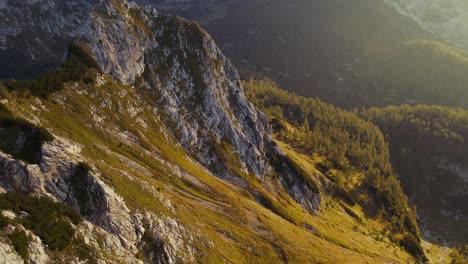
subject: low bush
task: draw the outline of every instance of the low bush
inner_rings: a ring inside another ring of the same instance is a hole
[[[419,240],[412,234],[408,233],[403,238],[400,242],[400,245],[408,252],[412,255],[419,259],[419,260],[423,262],[427,262],[427,258],[425,256],[423,249],[420,244]]]
[[[1,214],[0,215],[0,229],[2,229],[6,227],[9,223],[8,219],[6,218]]]
[[[62,204],[54,202],[46,198],[37,198],[29,195],[9,192],[9,193],[0,194],[0,210],[10,210],[16,213],[23,211],[30,215],[25,218],[18,218],[18,222],[38,236],[52,250],[62,250],[71,244],[75,231],[71,224],[79,224],[82,220],[81,215],[71,208]]]
[[[74,250],[80,260],[84,261],[88,264],[97,264],[96,251],[96,249],[91,246],[86,244],[82,238],[75,238],[73,242],[74,246]]]
[[[26,232],[17,228],[13,233],[9,235],[9,238],[16,252],[24,259],[28,259],[29,253],[28,247],[31,239],[30,238],[26,233]]]

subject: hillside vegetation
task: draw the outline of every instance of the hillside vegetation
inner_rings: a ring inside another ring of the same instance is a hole
[[[41,5],[41,0],[18,4],[8,1],[0,10],[9,22],[0,28],[17,31],[17,38],[6,38],[7,52],[14,54],[24,44],[31,48],[23,51],[40,64],[48,61],[34,55],[57,56],[71,42],[65,62],[55,70],[39,69],[43,74],[36,79],[0,81],[0,256],[13,263],[20,262],[159,263],[421,263],[433,258],[421,237],[413,209],[408,208],[408,201],[392,168],[389,147],[378,127],[352,113],[315,100],[296,96],[280,90],[273,82],[253,80],[245,83],[248,96],[269,118],[247,99],[236,69],[217,47],[212,38],[195,23],[125,1],[70,1],[70,5]],[[329,11],[337,9],[331,1],[318,1]],[[364,8],[366,1],[355,4],[340,0],[345,6]],[[442,246],[434,246],[444,255],[451,253]],[[351,15],[362,24],[360,14]]]
[[[255,105],[269,115],[278,139],[290,143],[296,150],[309,156],[318,155],[325,156],[327,161],[320,164],[321,170],[332,180],[335,192],[349,203],[361,205],[367,212],[369,217],[380,217],[388,222],[389,236],[391,240],[401,245],[418,258],[425,259],[424,254],[419,244],[420,236],[419,229],[415,219],[415,215],[407,208],[407,198],[400,187],[400,183],[393,172],[390,163],[389,151],[383,135],[376,126],[361,119],[356,115],[316,100],[297,96],[281,90],[272,81],[261,81],[251,80],[244,83],[246,94]]]
[[[449,108],[438,106],[412,106],[404,105],[381,108],[375,108],[359,111],[361,117],[374,123],[381,129],[386,136],[390,144],[391,160],[399,175],[406,191],[411,194],[412,201],[417,205],[430,227],[442,235],[457,243],[466,243],[466,228],[468,212],[466,206],[468,195],[468,187],[466,169],[468,165],[468,110]],[[447,228],[441,228],[441,222],[450,222],[450,225],[443,225]]]
[[[392,43],[382,47],[374,47],[367,50],[364,58],[363,81],[368,87],[362,89],[350,99],[349,106],[360,106],[359,102],[371,106],[379,106],[393,104],[434,104],[459,107],[467,107],[468,93],[466,89],[468,65],[468,52],[440,42],[421,39]],[[364,100],[358,98],[364,96]]]
[[[65,83],[64,88],[49,95],[47,100],[12,91],[0,86],[2,100],[7,100],[6,109],[14,109],[18,117],[39,120],[43,127],[55,135],[68,138],[81,145],[84,162],[101,172],[100,178],[115,190],[127,203],[131,210],[146,210],[161,215],[177,218],[179,224],[198,235],[188,242],[197,250],[196,261],[203,263],[216,263],[227,260],[233,263],[275,263],[281,261],[296,263],[321,262],[346,263],[350,261],[356,263],[366,262],[385,263],[389,261],[403,263],[414,262],[413,258],[388,239],[384,234],[382,222],[377,219],[368,218],[360,206],[340,202],[325,192],[320,212],[316,215],[307,213],[282,190],[271,191],[262,186],[259,179],[251,175],[248,179],[248,192],[217,178],[194,161],[166,129],[162,122],[155,117],[151,108],[141,104],[141,99],[132,87],[116,83],[108,77],[98,76],[102,85],[80,82]],[[327,178],[319,170],[324,158],[312,159],[297,152],[285,144],[278,142],[290,160],[300,168],[305,168],[304,175],[316,182]],[[83,251],[92,253],[91,258],[108,258],[113,255],[94,248]],[[262,204],[258,202],[249,192],[259,193],[270,202]],[[133,117],[131,112],[117,110],[139,107],[138,115]],[[56,254],[73,254],[73,244]],[[101,103],[101,99],[115,102],[109,107]],[[96,121],[98,111],[100,120]],[[143,253],[140,258],[145,260]],[[152,245],[148,239],[148,246]]]

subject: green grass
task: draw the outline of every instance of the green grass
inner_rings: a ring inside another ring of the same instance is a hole
[[[192,244],[200,254],[196,254],[196,260],[201,263],[217,263],[226,260],[235,263],[276,263],[286,260],[290,263],[326,262],[331,263],[360,263],[364,262],[385,263],[390,261],[404,263],[411,262],[411,257],[389,241],[382,242],[366,235],[371,232],[379,233],[379,222],[366,222],[369,226],[364,225],[342,210],[339,205],[327,209],[321,208],[319,215],[309,215],[283,189],[276,192],[265,189],[258,178],[245,172],[240,173],[249,186],[245,189],[236,187],[217,178],[195,163],[167,131],[162,123],[154,114],[151,107],[144,107],[152,101],[142,100],[131,87],[110,82],[98,88],[92,85],[82,84],[76,88],[59,91],[41,102],[47,110],[32,111],[29,105],[37,105],[36,99],[20,97],[6,92],[9,108],[14,109],[23,116],[36,115],[52,133],[71,139],[82,145],[84,162],[97,168],[96,174],[120,195],[132,210],[149,210],[158,215],[166,215],[174,218],[196,235]],[[325,178],[316,168],[316,160],[296,153],[288,156],[305,174],[317,183]],[[270,200],[270,210],[254,200],[253,194],[260,194]],[[174,165],[196,179],[181,178],[174,173]],[[120,110],[131,107],[141,106],[141,111],[135,116]],[[100,126],[95,122],[91,110],[91,106],[99,111],[99,117],[104,118]],[[138,140],[123,140],[119,135],[124,131]],[[172,207],[167,207],[160,201],[160,197],[171,201]],[[100,103],[106,98],[114,103],[108,107]],[[365,219],[361,209],[352,207],[352,210]],[[357,226],[365,230],[366,234],[353,231]],[[148,128],[142,126],[138,119],[144,120]],[[318,232],[311,232],[306,226],[314,227]]]

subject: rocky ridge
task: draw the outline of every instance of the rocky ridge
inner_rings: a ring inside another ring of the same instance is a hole
[[[141,104],[151,109],[155,117],[162,120],[182,146],[200,163],[217,176],[245,188],[242,176],[252,174],[258,179],[265,179],[274,169],[271,164],[278,161],[283,170],[279,175],[279,181],[265,184],[269,190],[278,191],[283,188],[295,200],[310,212],[317,211],[320,201],[318,190],[312,189],[300,178],[273,141],[266,116],[246,100],[236,70],[216,46],[211,37],[194,23],[125,1],[61,1],[45,0],[16,2],[4,0],[0,2],[0,49],[3,57],[10,56],[24,61],[25,68],[8,68],[13,64],[1,65],[2,73],[9,77],[36,76],[51,66],[59,65],[66,56],[68,43],[73,42],[79,44],[96,59],[102,73],[110,76],[123,85],[129,85],[138,96]],[[144,211],[130,210],[125,201],[102,178],[98,169],[82,171],[83,146],[70,140],[56,135],[54,140],[42,146],[39,164],[27,164],[0,152],[0,185],[3,191],[12,191],[48,197],[53,200],[71,206],[85,216],[86,222],[76,227],[88,245],[104,252],[113,252],[111,256],[105,256],[112,262],[138,263],[142,260],[134,257],[141,251],[147,237],[151,237],[161,250],[148,256],[150,260],[162,263],[194,262],[194,252],[191,245],[195,236],[173,218]],[[103,106],[121,105],[120,101],[107,101],[103,99]],[[96,89],[107,81],[100,74],[96,84]],[[80,180],[80,186],[74,186],[74,180],[78,176]],[[1,245],[5,253],[11,252],[7,245]],[[132,116],[144,110],[136,107]],[[228,162],[226,157],[234,157],[234,161]],[[102,237],[105,242],[98,241],[95,237]],[[32,118],[34,122],[40,124],[41,120]],[[233,168],[239,168],[239,172],[233,172]],[[17,257],[11,255],[11,262]]]

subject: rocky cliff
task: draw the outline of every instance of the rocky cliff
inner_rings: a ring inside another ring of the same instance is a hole
[[[200,235],[183,227],[177,219],[170,201],[153,189],[149,190],[154,200],[143,203],[159,204],[170,213],[164,214],[134,201],[142,188],[142,178],[176,177],[175,184],[188,184],[212,195],[213,189],[196,178],[210,173],[244,190],[246,196],[279,214],[283,206],[271,200],[272,195],[286,193],[285,199],[290,202],[295,201],[310,213],[317,210],[321,200],[317,189],[310,186],[276,145],[271,137],[267,117],[246,100],[236,70],[216,46],[213,40],[197,24],[125,1],[61,1],[57,0],[17,1],[1,0],[0,5],[0,38],[1,76],[10,79],[32,78],[59,66],[69,56],[67,48],[73,43],[96,61],[97,69],[91,70],[92,80],[65,83],[64,90],[51,95],[50,99],[36,98],[25,108],[19,105],[18,98],[31,98],[16,94],[14,88],[2,86],[2,105],[12,111],[15,119],[28,120],[26,126],[41,126],[53,133],[49,141],[41,143],[34,159],[24,162],[18,153],[27,153],[24,137],[35,135],[24,131],[9,133],[25,127],[7,119],[0,130],[3,136],[0,155],[0,185],[2,191],[26,193],[48,198],[76,209],[85,219],[85,223],[74,227],[94,253],[93,257],[113,262],[130,262],[152,261],[158,263],[195,262],[194,238]],[[42,252],[43,258],[37,263],[46,263],[51,251],[39,239],[37,247],[29,249],[31,260],[36,252]],[[0,245],[8,262],[18,259],[7,244],[1,241]],[[22,221],[11,220],[10,227],[32,233],[29,237],[35,236]],[[139,186],[132,192],[127,191],[132,184],[118,185],[123,179]],[[213,244],[209,238],[199,238],[205,244]],[[19,219],[18,212],[13,212],[12,219]],[[124,167],[113,164],[115,157]],[[112,142],[119,142],[117,152]],[[112,178],[119,173],[122,179]],[[164,150],[169,144],[171,150]]]

